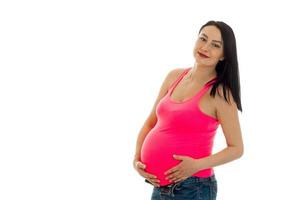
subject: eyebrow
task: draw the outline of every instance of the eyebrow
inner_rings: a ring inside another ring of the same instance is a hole
[[[212,40],[213,42],[217,42],[221,44],[222,44],[222,42],[217,40]],[[204,33],[202,33],[203,36],[207,38],[209,37]]]

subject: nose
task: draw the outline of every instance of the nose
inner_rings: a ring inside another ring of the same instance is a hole
[[[202,47],[201,49],[207,52],[209,48],[209,44],[207,43],[205,43]]]

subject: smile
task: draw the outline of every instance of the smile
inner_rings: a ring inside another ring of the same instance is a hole
[[[204,54],[203,54],[199,52],[198,51],[199,56],[205,58],[210,58]]]

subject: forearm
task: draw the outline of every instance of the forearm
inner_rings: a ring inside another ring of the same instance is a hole
[[[218,166],[229,162],[232,161],[241,157],[243,153],[243,151],[241,148],[235,147],[227,147],[221,151],[210,156],[198,159],[196,159],[197,167],[200,171],[201,170]]]

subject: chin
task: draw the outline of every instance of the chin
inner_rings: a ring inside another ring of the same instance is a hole
[[[210,66],[215,66],[218,64],[214,61],[209,59],[199,58],[201,57],[197,57],[196,56],[195,61],[201,65],[209,67]]]
[[[204,66],[210,66],[213,64],[210,62],[200,58],[196,58],[195,61],[200,64]]]

